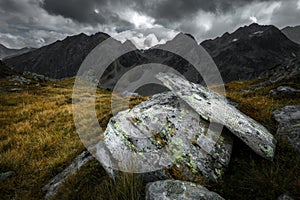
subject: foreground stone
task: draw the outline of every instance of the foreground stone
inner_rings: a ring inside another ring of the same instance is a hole
[[[227,135],[218,133],[217,126],[208,131],[208,123],[201,119],[197,113],[172,93],[169,92],[155,95],[150,99],[130,109],[120,112],[115,116],[111,118],[104,134],[104,142],[99,142],[97,146],[97,157],[101,160],[103,165],[112,166],[113,169],[129,172],[134,172],[145,173],[175,166],[187,177],[191,179],[200,174],[205,178],[212,180],[217,180],[222,174],[229,162],[232,148],[232,139]],[[205,152],[204,149],[210,149],[210,152]],[[106,148],[102,148],[104,143]],[[107,148],[109,152],[104,152]],[[208,148],[212,145],[213,148]]]
[[[86,150],[76,157],[72,163],[64,170],[53,178],[49,183],[42,188],[42,190],[46,193],[45,195],[45,199],[50,199],[54,197],[57,193],[59,189],[59,187],[70,175],[74,174],[83,166],[90,160],[93,158],[91,154]]]
[[[281,195],[276,199],[279,200],[293,200],[295,199],[291,197],[287,194],[283,194]]]
[[[6,171],[8,172],[0,173],[0,182],[4,181],[13,176],[14,174],[15,176],[15,172],[13,171]]]
[[[188,81],[174,74],[168,73],[159,73],[156,77],[168,88],[175,94],[186,102],[196,111],[204,118],[222,124],[227,127],[230,131],[238,137],[244,142],[258,154],[265,158],[272,160],[274,156],[276,141],[273,136],[273,135],[269,133],[267,129],[254,120],[227,103],[226,98],[200,85],[195,84]]]
[[[166,200],[188,200],[186,199],[193,200],[224,200],[221,196],[214,192],[210,191],[206,188],[198,184],[187,182],[175,180],[166,180],[164,181],[159,181],[147,184],[146,189],[146,200],[159,200],[157,199]]]
[[[274,97],[278,97],[278,98],[282,97],[297,98],[297,95],[300,94],[300,90],[298,90],[288,86],[280,86],[274,89],[270,90],[269,94]]]
[[[290,105],[292,106],[287,106],[283,108],[277,110],[273,112],[273,115],[276,121],[279,123],[277,131],[277,134],[286,137],[287,139],[292,145],[293,146],[300,151],[300,105]]]

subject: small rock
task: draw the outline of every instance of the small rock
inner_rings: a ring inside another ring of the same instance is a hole
[[[163,181],[159,181],[147,184],[146,189],[146,200],[159,200],[157,199],[166,200],[212,200],[210,199],[219,200],[225,200],[221,196],[214,192],[210,191],[206,188],[200,185],[195,183],[176,180],[165,180]]]
[[[284,194],[280,195],[277,199],[278,200],[295,200],[293,198],[286,194]]]
[[[246,94],[254,91],[255,90],[248,89],[244,90],[246,89],[243,89],[239,91],[242,93],[246,93]]]
[[[32,73],[33,77],[33,78],[36,82],[37,81],[41,82],[39,81],[44,82],[46,81],[46,79],[44,75],[42,75],[34,73]]]
[[[0,173],[0,182],[4,181],[14,175],[16,173],[13,171],[7,171],[9,172]]]
[[[10,90],[11,92],[22,91],[24,89],[22,88],[11,88]]]
[[[73,174],[83,166],[90,160],[93,158],[91,154],[86,150],[76,157],[73,161],[67,168],[57,175],[46,185],[41,189],[45,192],[46,192],[45,199],[51,199],[58,191],[60,185],[72,174]]]
[[[85,72],[82,76],[84,79],[90,83],[94,84],[95,86],[97,85],[99,81],[96,75],[96,73],[93,69],[89,69],[89,70]]]
[[[21,84],[21,85],[26,84],[28,85],[31,84],[31,80],[26,78],[22,76],[12,76],[12,79],[11,77],[10,81]]]
[[[300,94],[300,90],[298,90],[288,86],[280,86],[275,89],[270,90],[269,94],[274,97],[284,97],[289,96],[287,97],[293,98],[297,97],[297,94]]]
[[[293,146],[300,151],[300,106],[298,105],[290,105],[272,112],[276,121],[279,123],[277,131],[277,134],[286,137],[288,140],[292,145]]]
[[[125,91],[122,93],[122,96],[128,97],[135,96],[140,96],[138,95],[140,94],[131,92]]]
[[[58,84],[53,84],[54,89],[55,88],[59,88],[64,87]]]

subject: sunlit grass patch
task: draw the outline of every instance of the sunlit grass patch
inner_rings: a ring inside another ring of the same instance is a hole
[[[57,88],[56,91],[49,86],[45,86],[40,88],[36,86],[35,90],[25,89],[22,91],[12,93],[8,92],[4,92],[0,94],[0,128],[0,172],[11,171],[17,172],[14,176],[4,182],[0,182],[0,196],[6,199],[15,198],[30,199],[34,198],[39,199],[43,197],[41,190],[42,186],[72,161],[73,158],[84,148],[77,135],[73,122],[71,104],[57,104],[56,101],[61,101],[65,98]],[[71,93],[71,89],[67,92]]]
[[[17,199],[41,199],[44,195],[41,189],[46,184],[56,175],[72,162],[72,161],[84,148],[76,131],[73,120],[72,99],[73,86],[74,78],[58,81],[45,83],[41,88],[34,85],[25,86],[22,91],[14,92],[9,92],[9,89],[14,86],[7,85],[7,91],[1,91],[0,97],[0,172],[13,171],[17,173],[15,175],[4,182],[0,182],[0,197],[6,199],[16,198]],[[98,119],[102,127],[105,128],[111,116],[110,103],[111,95],[109,91],[99,88],[96,93],[97,99],[95,105],[102,104],[103,106],[97,110],[98,115]],[[142,97],[135,97],[130,102],[130,107],[146,99]],[[7,82],[1,80],[5,89]],[[118,110],[126,109],[123,104]]]
[[[0,91],[0,172],[15,171],[15,175],[0,184],[0,199],[42,199],[44,195],[41,189],[46,184],[55,176],[69,165],[72,161],[84,148],[79,138],[73,121],[72,96],[74,78],[59,81],[44,83],[41,88],[34,85],[25,86],[23,91],[14,92]],[[217,185],[205,185],[227,198],[233,199],[240,198],[254,198],[256,194],[259,199],[267,198],[271,199],[280,193],[288,191],[297,196],[300,189],[299,160],[295,159],[296,154],[290,145],[279,139],[274,162],[269,162],[256,155],[240,142],[235,142],[234,151],[229,168],[222,181]],[[76,174],[67,179],[57,194],[57,198],[70,199],[139,199],[143,197],[144,187],[138,176],[126,173],[118,174],[115,182],[111,179],[97,161],[91,161]],[[276,124],[272,118],[272,111],[290,104],[300,104],[299,99],[285,97],[277,99],[269,95],[269,90],[281,85],[289,85],[299,89],[300,85],[296,79],[254,90],[253,86],[259,81],[241,82],[234,82],[226,85],[226,96],[239,104],[238,109],[265,125],[274,134],[276,129]],[[95,100],[95,106],[99,123],[104,130],[112,115],[111,106],[112,93],[98,87]],[[127,109],[147,99],[147,97],[131,97],[129,105],[121,103],[116,104],[116,111]],[[176,177],[185,179],[175,168],[172,172]],[[113,94],[115,98],[120,100],[128,98]],[[249,92],[241,92],[241,90],[253,90]],[[0,79],[1,85],[7,83]],[[10,89],[14,85],[4,86]]]

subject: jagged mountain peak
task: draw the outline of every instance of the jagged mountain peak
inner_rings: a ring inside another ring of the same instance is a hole
[[[1,44],[0,43],[0,48],[7,49],[8,49],[5,45]]]
[[[272,25],[260,25],[256,23],[251,24],[237,29],[237,30],[232,33],[225,32],[221,37],[218,37],[214,39],[207,40],[201,43],[204,43],[208,41],[217,41],[220,43],[226,43],[226,46],[228,42],[235,42],[241,39],[246,39],[248,40],[252,38],[257,38],[263,36],[273,36],[271,37],[279,36],[283,39],[287,39],[286,38],[281,32],[279,29]]]
[[[207,40],[201,43],[201,44],[213,58],[220,70],[226,82],[233,80],[246,80],[254,78],[264,71],[277,65],[286,64],[292,59],[296,57],[300,57],[300,45],[297,44],[291,41],[276,27],[272,25],[260,25],[255,23],[247,26],[241,27],[232,33],[226,33],[212,40]]]
[[[187,36],[191,38],[195,41],[196,41],[195,37],[191,34],[190,33],[180,32],[171,40],[169,41],[176,41],[177,39],[181,39],[182,37],[186,37]]]
[[[225,82],[236,80],[244,80],[256,78],[265,71],[277,65],[286,65],[291,59],[300,58],[300,45],[290,41],[276,26],[268,25],[252,24],[242,27],[231,33],[226,32],[221,36],[214,39],[204,41],[200,44],[204,47],[213,59],[218,67]],[[100,32],[90,36],[82,34],[71,36],[31,52],[4,60],[7,65],[19,71],[29,71],[44,75],[53,78],[62,78],[75,76],[83,60],[98,44],[111,36]],[[123,45],[136,50],[121,57],[108,68],[106,80],[114,80],[130,67],[151,62],[161,63],[172,66],[180,71],[185,72],[190,66],[189,64],[172,53],[161,50],[156,47],[168,48],[172,48],[187,54],[191,49],[182,38],[188,36],[193,39],[190,45],[199,46],[191,34],[181,32],[171,40],[146,50],[138,50],[130,40],[125,41],[123,44],[116,39],[112,38],[116,45]],[[195,76],[195,73],[190,73],[190,77]]]
[[[75,76],[80,65],[89,52],[93,49],[100,43],[111,36],[105,33],[100,32],[93,35],[89,36],[83,33],[76,35],[66,37],[64,40],[60,40],[53,43],[45,46],[38,49],[19,56],[12,57],[4,60],[7,65],[12,67],[21,72],[25,71],[29,71],[34,72],[39,74],[43,74],[49,77],[56,78],[63,78],[68,77]]]
[[[289,39],[298,44],[300,44],[300,25],[296,26],[288,26],[284,28],[281,30]]]
[[[131,40],[127,40],[122,44],[127,47],[129,48],[127,49],[136,49],[136,47],[132,41]]]

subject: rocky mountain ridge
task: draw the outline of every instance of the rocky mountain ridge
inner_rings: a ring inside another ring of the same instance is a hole
[[[279,29],[272,25],[264,26],[256,24],[242,27],[231,33],[226,33],[216,39],[206,40],[200,44],[209,54],[215,62],[218,67],[224,82],[230,82],[236,80],[246,80],[255,79],[265,74],[276,66],[287,66],[291,60],[299,60],[300,54],[300,45],[289,40]],[[99,33],[89,36],[83,34],[75,35],[28,53],[6,59],[3,61],[9,66],[20,72],[29,71],[44,75],[53,78],[63,78],[75,76],[84,58],[100,43],[111,36],[104,33]],[[133,47],[135,50],[124,55],[110,64],[102,78],[105,88],[112,88],[118,79],[127,71],[138,65],[150,63],[158,63],[170,66],[182,73],[184,72],[186,77],[193,82],[199,83],[203,80],[198,73],[194,70],[192,65],[184,59],[167,51],[159,50],[154,47],[147,50],[139,50]],[[172,40],[162,45],[158,47],[175,46],[180,34]],[[134,46],[129,40],[123,44],[116,40],[120,48],[124,45],[129,45]],[[186,56],[189,52],[189,49],[183,50]]]
[[[17,56],[31,51],[35,50],[35,48],[27,47],[26,47],[19,49],[12,49],[8,48],[5,46],[1,44],[0,45],[0,59],[1,59]]]
[[[277,28],[271,25],[263,26],[256,24],[251,24],[251,25],[239,28],[234,32],[230,34],[228,33],[223,34],[222,36],[212,40],[207,40],[201,43],[201,44],[208,52],[212,57],[219,68],[220,71],[225,82],[229,82],[233,80],[248,80],[257,78],[261,73],[265,72],[274,67],[280,65],[285,66],[293,59],[300,59],[300,45],[291,41]]]
[[[289,26],[288,26],[284,28],[281,30],[288,38],[296,43],[300,44],[300,25],[298,26],[293,26],[295,27]]]

